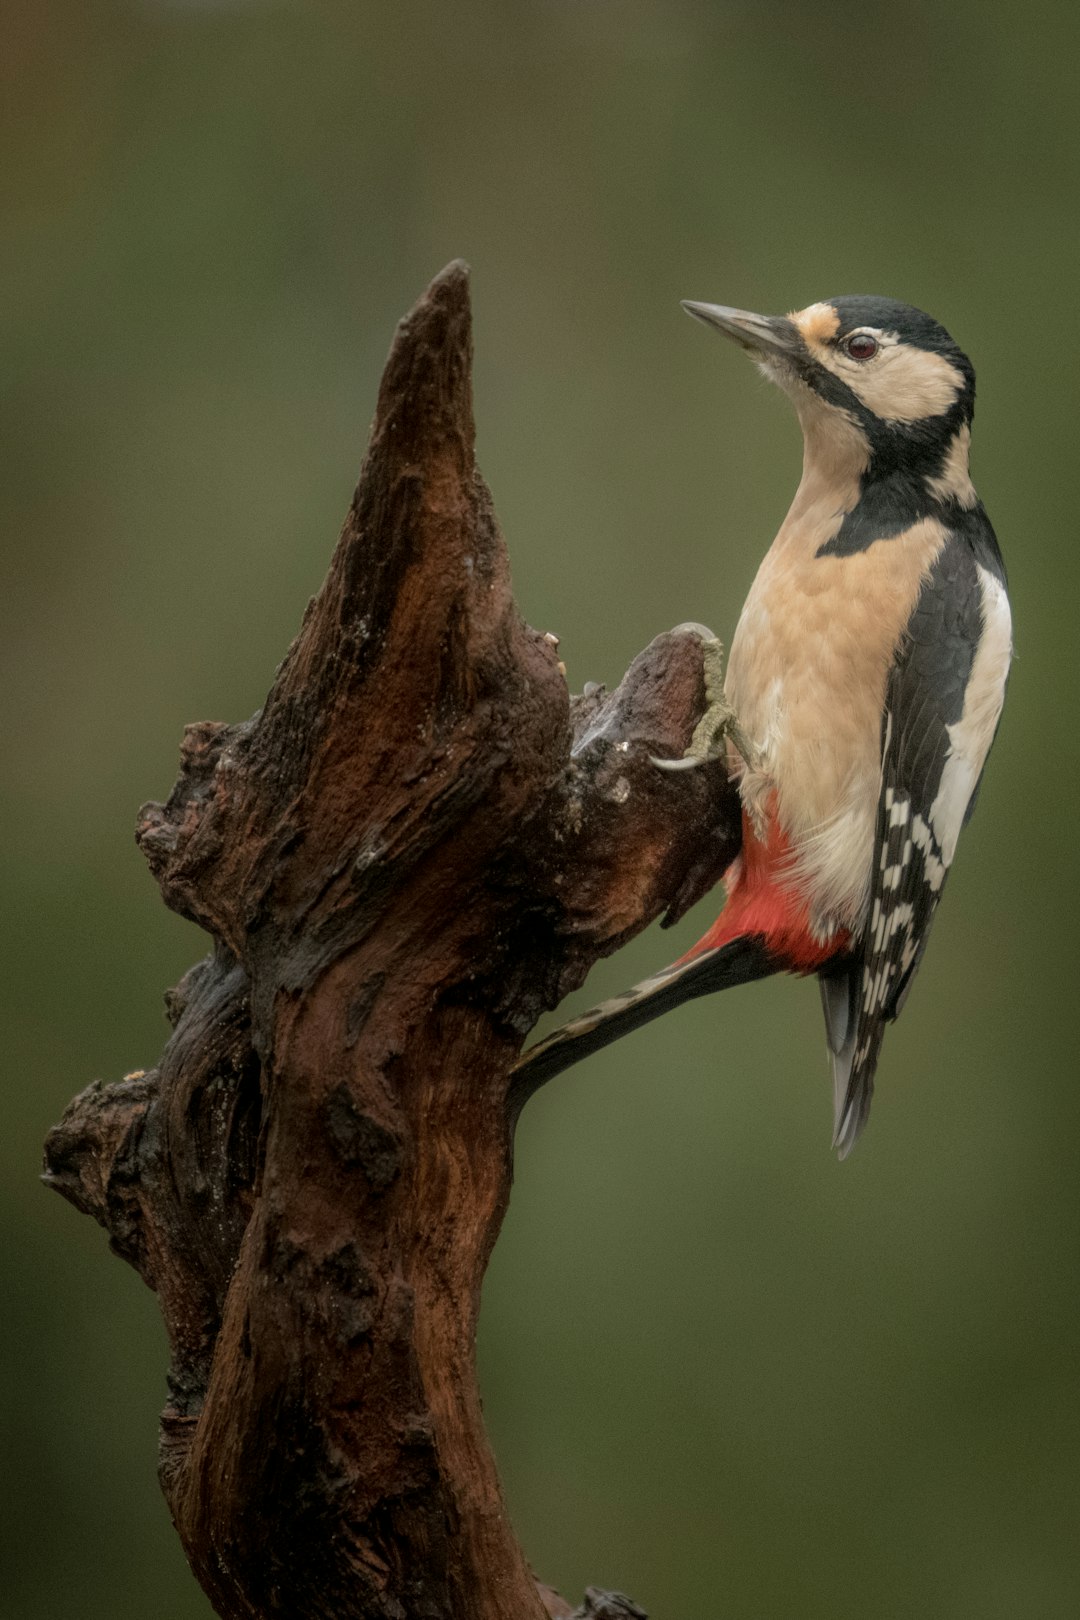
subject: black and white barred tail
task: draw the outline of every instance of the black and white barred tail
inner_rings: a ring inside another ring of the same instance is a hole
[[[768,950],[762,935],[748,935],[674,964],[572,1020],[523,1054],[514,1069],[510,1096],[511,1112],[515,1118],[530,1096],[547,1081],[589,1055],[688,1000],[770,976],[785,966]]]

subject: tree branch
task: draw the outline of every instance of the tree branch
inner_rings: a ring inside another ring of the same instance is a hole
[[[718,765],[672,779],[647,758],[684,749],[703,705],[700,647],[693,634],[662,635],[636,659],[617,690],[569,698],[554,642],[523,623],[512,600],[505,547],[473,454],[467,271],[449,265],[399,327],[383,378],[369,450],[331,566],[259,714],[245,724],[189,726],[172,795],[141,810],[137,836],[168,905],[205,927],[215,944],[167,1001],[174,1029],[158,1069],[83,1091],[47,1140],[45,1180],[106,1228],[113,1246],[157,1292],[171,1342],[170,1399],[161,1423],[161,1482],[191,1565],[220,1616],[389,1620],[516,1620],[571,1612],[533,1577],[509,1526],[476,1395],[473,1347],[482,1276],[509,1197],[512,1145],[509,1070],[530,1027],[606,955],[664,912],[672,920],[714,883],[739,846],[737,797]],[[590,1590],[582,1614],[638,1614],[625,1598]]]

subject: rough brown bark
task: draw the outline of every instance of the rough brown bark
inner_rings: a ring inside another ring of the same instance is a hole
[[[245,724],[188,727],[178,781],[167,803],[143,807],[137,837],[168,904],[209,931],[214,947],[166,1000],[174,1030],[157,1069],[83,1091],[48,1138],[45,1179],[107,1230],[112,1245],[157,1292],[170,1339],[169,1402],[161,1418],[161,1482],[190,1563],[220,1616],[345,1620],[522,1620],[571,1610],[532,1576],[510,1527],[481,1418],[474,1373],[474,1339],[482,1276],[510,1194],[512,1143],[509,1070],[534,1020],[583,980],[590,966],[664,912],[674,919],[716,879],[738,846],[737,802],[719,766],[671,778],[646,756],[681,752],[703,705],[699,645],[692,634],[663,634],[637,658],[615,693],[569,698],[554,641],[523,624],[512,599],[505,547],[473,457],[470,315],[465,267],[443,271],[398,330],[384,375],[369,450],[333,562],[259,714]],[[633,1615],[629,1601],[591,1590],[582,1613]]]

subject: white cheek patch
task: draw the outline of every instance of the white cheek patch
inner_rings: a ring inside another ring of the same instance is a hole
[[[861,363],[850,359],[837,349],[821,356],[822,360],[879,419],[894,422],[912,422],[945,414],[953,405],[964,387],[964,375],[945,356],[902,343],[893,334],[876,334],[881,345],[876,358]]]
[[[967,808],[983,767],[1000,717],[1012,649],[1010,608],[1004,589],[1000,582],[982,566],[977,569],[981,591],[983,628],[966,687],[963,711],[959,720],[948,728],[950,747],[929,819],[945,867],[951,865]]]

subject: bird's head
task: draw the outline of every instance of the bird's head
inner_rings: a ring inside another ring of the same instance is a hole
[[[941,325],[917,308],[887,298],[843,296],[816,303],[787,316],[764,316],[739,309],[687,301],[683,306],[689,314],[729,336],[752,355],[764,373],[792,397],[811,453],[824,454],[831,448],[863,462],[862,476],[914,475],[939,486],[942,496],[968,502],[967,456],[975,392],[974,370],[969,360]]]

